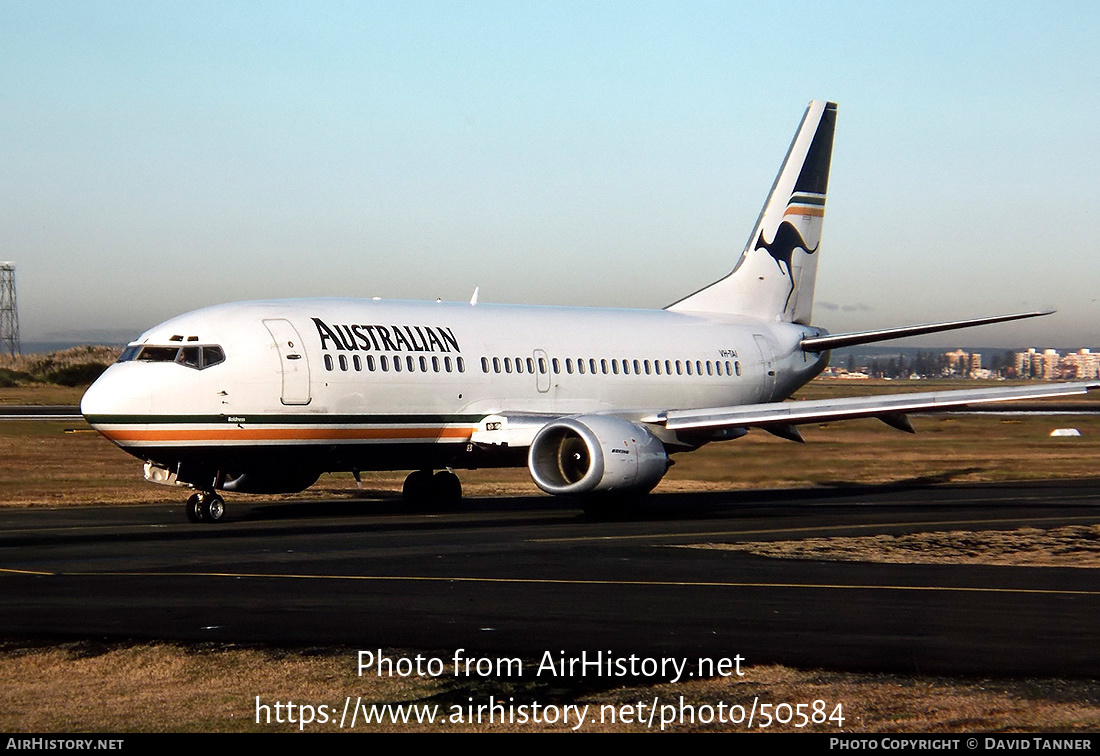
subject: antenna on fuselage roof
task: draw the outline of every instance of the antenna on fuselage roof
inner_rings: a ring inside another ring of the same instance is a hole
[[[479,287],[476,287],[470,300],[470,305],[475,305],[478,303]]]

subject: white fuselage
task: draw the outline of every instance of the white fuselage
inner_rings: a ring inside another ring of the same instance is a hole
[[[233,473],[271,464],[286,465],[299,458],[322,470],[463,467],[519,463],[515,457],[472,448],[471,437],[485,417],[505,413],[554,417],[603,413],[635,420],[666,409],[738,405],[782,399],[822,370],[826,359],[800,351],[798,341],[822,331],[805,326],[661,311],[334,299],[247,302],[221,305],[182,315],[145,332],[128,350],[130,358],[111,366],[86,394],[81,410],[96,428],[131,453],[169,468],[180,465]],[[217,347],[225,359],[199,370],[170,349]],[[671,446],[696,447],[699,442],[665,438]]]

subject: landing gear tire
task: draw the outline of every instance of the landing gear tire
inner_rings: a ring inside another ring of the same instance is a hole
[[[223,519],[225,512],[225,502],[218,494],[209,494],[204,497],[202,505],[202,513],[203,521],[211,523],[219,522]]]
[[[418,470],[410,473],[406,478],[403,485],[402,496],[405,503],[409,505],[422,505],[430,498],[433,478],[431,470]]]
[[[192,494],[185,505],[185,513],[189,521],[193,523],[205,522],[214,523],[222,520],[225,513],[225,502],[221,496],[211,491]]]
[[[202,495],[198,493],[194,493],[188,500],[185,505],[185,511],[187,519],[193,523],[197,523],[202,522]]]
[[[432,489],[433,497],[441,504],[446,507],[455,507],[461,502],[462,492],[461,483],[457,475],[448,469],[436,473],[432,478]]]

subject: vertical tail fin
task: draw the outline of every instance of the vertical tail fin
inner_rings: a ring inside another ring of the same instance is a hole
[[[818,251],[820,243],[836,115],[836,104],[814,100],[808,107],[747,244],[732,272],[724,278],[666,308],[670,310],[738,314],[765,319],[809,324],[811,318]]]

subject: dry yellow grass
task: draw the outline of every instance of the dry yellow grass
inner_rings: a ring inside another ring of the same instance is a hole
[[[1100,525],[1058,527],[1049,529],[1023,528],[1011,531],[960,531],[915,533],[897,536],[885,535],[854,537],[809,538],[790,541],[697,544],[677,547],[737,551],[775,558],[859,562],[922,564],[946,563],[1038,567],[1100,568]]]
[[[72,387],[43,384],[32,384],[6,387],[0,387],[0,406],[13,405],[64,405],[77,406],[87,387]]]
[[[488,701],[490,695],[519,704],[589,705],[590,719],[606,721],[585,723],[584,731],[646,731],[648,725],[608,721],[611,710],[635,709],[639,702],[679,706],[681,697],[701,715],[705,705],[714,713],[719,703],[751,709],[754,699],[770,704],[825,702],[829,714],[841,703],[844,727],[829,722],[803,728],[775,723],[765,731],[869,732],[1096,731],[1100,726],[1100,683],[1084,681],[963,680],[805,671],[773,666],[744,667],[745,676],[656,685],[629,685],[570,692],[533,681],[471,681],[453,676],[449,667],[441,678],[356,676],[356,653],[353,649],[297,650],[202,646],[190,648],[167,644],[105,644],[84,642],[44,648],[8,644],[0,648],[0,730],[9,732],[296,731],[299,724],[256,723],[256,695],[268,706],[276,702],[334,706],[336,720],[347,696],[369,703],[437,705],[441,712]],[[566,731],[572,726],[563,724],[451,724],[359,724],[354,731]],[[745,724],[697,721],[672,724],[673,731],[745,731]],[[340,731],[334,724],[311,723],[303,728],[312,732]],[[414,652],[388,651],[393,657]]]

